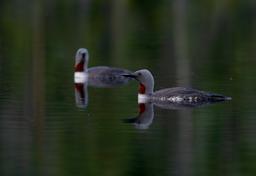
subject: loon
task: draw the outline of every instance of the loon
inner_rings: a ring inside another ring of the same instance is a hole
[[[89,57],[89,53],[87,49],[83,48],[81,48],[77,50],[75,57],[75,67],[74,80],[77,84],[78,83],[88,82],[88,85],[96,87],[113,87],[123,85],[128,83],[131,79],[123,76],[121,75],[125,74],[131,74],[132,72],[128,70],[120,68],[111,67],[105,66],[99,66],[88,68]]]
[[[192,108],[195,103],[197,107],[200,103],[202,104],[219,102],[229,100],[233,99],[232,98],[219,94],[203,91],[190,88],[181,87],[167,88],[159,90],[154,92],[154,80],[153,76],[149,70],[145,69],[141,69],[131,74],[124,75],[124,76],[129,77],[136,79],[139,83],[138,98],[138,102],[141,103],[153,102],[156,105],[164,107],[169,106],[167,105],[171,103],[174,104],[179,104],[185,106],[192,106]]]

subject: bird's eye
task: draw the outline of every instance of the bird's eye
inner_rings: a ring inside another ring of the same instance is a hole
[[[82,58],[85,58],[86,54],[84,53],[82,53]]]
[[[139,76],[143,75],[139,72],[138,75]]]

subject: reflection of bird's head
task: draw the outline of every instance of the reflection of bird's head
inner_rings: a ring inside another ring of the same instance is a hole
[[[86,70],[89,59],[89,55],[88,50],[84,48],[81,48],[77,50],[75,57],[75,71],[78,72],[82,72]]]
[[[142,70],[139,70],[131,74],[125,75],[123,76],[130,77],[131,77],[137,80],[140,84],[139,89],[139,93],[142,94],[151,94],[153,93],[154,85],[154,80],[153,76],[149,70],[145,69],[140,69]]]

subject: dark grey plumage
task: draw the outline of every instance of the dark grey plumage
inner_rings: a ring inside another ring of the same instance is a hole
[[[185,107],[189,108],[198,107],[204,105],[230,100],[232,98],[224,96],[223,95],[209,92],[197,90],[196,89],[180,87],[175,87],[173,88],[169,88],[160,90],[153,93],[151,97],[151,100],[156,106],[167,109],[184,109]]]
[[[89,86],[100,87],[114,87],[124,85],[128,83],[131,79],[131,78],[123,76],[125,74],[131,74],[131,71],[124,69],[112,67],[103,66],[99,66],[97,67],[93,67],[88,69],[88,84]]]
[[[168,88],[157,91],[152,94],[152,99],[156,101],[161,101],[161,97],[165,97],[165,100],[168,101],[177,100],[177,102],[182,101],[180,102],[188,103],[195,102],[193,103],[200,102],[217,102],[221,101],[230,100],[231,98],[223,95],[209,92],[205,91],[202,91],[190,88],[180,87],[176,87],[172,88]]]

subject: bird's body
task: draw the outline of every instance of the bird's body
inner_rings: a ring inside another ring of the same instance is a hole
[[[174,102],[178,103],[181,102],[190,104],[191,103],[204,102],[208,102],[210,101],[215,102],[231,99],[228,97],[226,97],[222,95],[214,93],[203,91],[198,90],[190,88],[180,87],[176,87],[172,88],[168,88],[160,90],[157,91],[152,94],[151,99],[154,101],[163,101]]]
[[[75,82],[83,82],[87,81],[89,86],[100,87],[114,87],[124,85],[128,83],[131,79],[123,76],[121,75],[125,74],[129,74],[132,72],[130,71],[125,69],[112,67],[104,66],[99,66],[88,68],[89,56],[87,49],[81,48],[77,50],[75,58],[75,71],[74,76]]]
[[[218,102],[227,100],[231,100],[231,98],[226,96],[214,93],[198,90],[190,88],[180,87],[176,87],[163,89],[153,92],[154,86],[154,79],[150,71],[143,69],[144,70],[139,70],[129,76],[129,75],[126,76],[131,77],[132,77],[139,81],[139,88],[138,101],[143,103],[147,102],[151,102],[157,105],[164,107],[171,105],[172,109],[173,109],[173,104],[180,105],[184,108],[184,106],[192,107],[197,106],[201,105],[199,104],[204,104]]]
[[[190,108],[197,107],[208,104],[215,103],[223,101],[229,100],[232,98],[224,96],[220,94],[213,93],[194,89],[190,88],[179,87],[175,87],[173,88],[169,88],[160,90],[153,93],[150,99],[150,101],[154,103],[158,106],[167,109],[177,109],[181,108],[182,109],[185,107]]]
[[[124,69],[112,67],[102,66],[96,66],[98,67],[94,67],[88,68],[87,74],[88,72],[88,85],[96,87],[113,87],[126,84],[131,80],[126,78],[128,77],[121,76],[124,74],[130,74],[131,72],[131,71]]]

